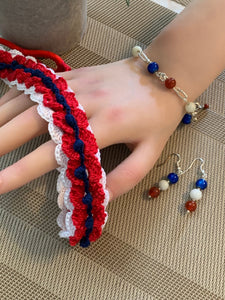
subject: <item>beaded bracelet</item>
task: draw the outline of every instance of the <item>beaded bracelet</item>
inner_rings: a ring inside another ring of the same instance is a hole
[[[171,89],[173,89],[178,96],[179,97],[186,103],[185,107],[186,113],[181,121],[185,124],[190,124],[193,116],[194,118],[195,116],[195,120],[197,120],[196,116],[199,110],[208,108],[208,106],[206,103],[203,107],[197,102],[189,102],[188,100],[188,96],[181,88],[177,87],[176,86],[176,81],[174,78],[170,77],[170,78],[164,73],[158,71],[159,69],[159,65],[155,62],[151,61],[145,54],[140,46],[134,46],[132,50],[132,55],[135,57],[139,57],[145,62],[148,64],[147,69],[149,73],[154,74],[163,82],[164,82],[166,88]]]
[[[86,115],[83,108],[76,99],[74,93],[68,86],[64,78],[56,75],[54,71],[43,64],[36,61],[34,57],[27,57],[17,50],[13,50],[7,51],[0,47],[0,76],[7,85],[11,86],[16,86],[18,90],[22,91],[26,94],[30,95],[30,99],[38,104],[37,110],[40,116],[49,123],[48,128],[52,140],[56,143],[55,156],[58,166],[59,176],[57,181],[58,203],[61,212],[57,218],[57,222],[61,229],[59,236],[63,238],[69,238],[70,245],[73,246],[79,243],[83,247],[89,246],[91,242],[97,240],[101,235],[102,231],[107,219],[107,214],[105,210],[109,200],[109,194],[106,188],[106,175],[100,164],[100,153],[93,133],[88,122]]]

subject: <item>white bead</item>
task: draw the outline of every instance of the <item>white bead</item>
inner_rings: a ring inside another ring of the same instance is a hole
[[[163,191],[168,189],[169,188],[169,184],[167,180],[163,180],[159,181],[159,186],[160,190],[162,190]]]
[[[134,57],[138,57],[140,55],[138,54],[142,52],[142,48],[139,46],[135,46],[135,48],[134,46],[132,50],[132,54]]]
[[[202,194],[201,190],[197,189],[193,189],[192,191],[191,189],[190,196],[192,200],[200,200],[202,198]]]
[[[194,102],[190,102],[186,104],[185,107],[186,112],[189,113],[195,112],[196,108],[196,106]]]

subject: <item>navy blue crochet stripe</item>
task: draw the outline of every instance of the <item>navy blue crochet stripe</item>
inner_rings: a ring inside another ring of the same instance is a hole
[[[30,68],[26,68],[26,67],[20,64],[15,60],[10,64],[0,63],[0,70],[9,69],[15,70],[18,69],[23,69],[24,72],[32,74],[32,76],[39,77],[45,85],[48,88],[55,94],[57,102],[61,104],[66,112],[65,119],[67,123],[74,131],[76,140],[73,146],[74,150],[79,153],[80,157],[81,164],[74,172],[75,177],[84,181],[85,189],[85,195],[82,200],[83,203],[87,205],[87,212],[88,216],[85,222],[86,230],[85,235],[80,241],[80,245],[83,247],[87,247],[90,245],[89,236],[93,229],[93,224],[94,220],[91,212],[92,210],[92,197],[89,190],[89,180],[87,175],[86,168],[84,162],[85,159],[83,151],[84,145],[83,141],[79,137],[79,128],[76,121],[74,117],[71,113],[71,109],[63,95],[61,95],[59,90],[50,77],[46,76],[43,72],[37,69],[35,70]]]

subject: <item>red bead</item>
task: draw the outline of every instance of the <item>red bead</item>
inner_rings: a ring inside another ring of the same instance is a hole
[[[196,210],[197,206],[197,205],[196,201],[192,200],[189,200],[191,201],[188,201],[185,203],[185,207],[188,211],[192,212]]]
[[[208,109],[209,107],[209,105],[208,104],[204,104],[204,109]]]
[[[168,78],[165,80],[165,84],[166,88],[171,89],[175,87],[176,85],[176,80],[173,78]]]
[[[151,189],[150,187],[149,194],[149,198],[154,198],[158,197],[160,193],[160,189],[157,187],[152,187]]]

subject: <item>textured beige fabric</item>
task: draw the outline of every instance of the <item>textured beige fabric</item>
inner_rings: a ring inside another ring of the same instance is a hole
[[[202,115],[197,122],[185,127],[179,127],[169,141],[160,159],[162,161],[172,152],[181,153],[186,166],[191,159],[202,157],[206,159],[205,168],[208,174],[208,189],[203,191],[203,197],[196,212],[190,216],[184,215],[183,206],[197,178],[197,165],[185,176],[181,177],[179,183],[163,193],[157,200],[149,201],[146,196],[147,189],[174,168],[172,161],[160,168],[155,168],[131,191],[108,205],[109,218],[102,237],[88,249],[83,249],[78,246],[71,248],[67,241],[59,238],[56,218],[59,212],[56,201],[57,196],[55,185],[58,173],[55,171],[18,189],[0,197],[0,267],[0,300],[21,299],[79,299],[116,299],[123,300],[144,299],[202,299],[225,299],[225,268],[224,264],[225,244],[224,240],[225,232],[224,176],[225,124],[225,73],[222,73],[201,96],[198,101],[210,103],[210,109]],[[73,50],[62,57],[73,67],[102,64],[129,56],[131,48],[137,43],[144,46],[148,44],[161,29],[175,17],[175,13],[147,0],[132,1],[129,10],[123,1],[89,0],[88,9],[88,30],[82,42]],[[34,149],[49,137],[45,136],[36,139],[0,159],[0,168],[3,169]],[[126,148],[122,145],[111,147],[102,151],[103,166],[108,171],[128,154]],[[0,87],[1,95],[7,90],[1,82]]]
[[[173,0],[176,2],[184,6],[186,6],[192,1],[190,0]]]

